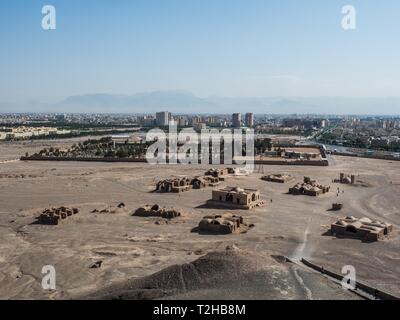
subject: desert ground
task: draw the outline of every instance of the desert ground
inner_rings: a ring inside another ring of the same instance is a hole
[[[267,206],[250,211],[234,210],[235,214],[243,215],[245,222],[255,224],[247,233],[227,235],[206,235],[192,232],[204,215],[229,211],[204,207],[205,202],[211,197],[211,188],[176,194],[160,194],[152,192],[158,180],[175,176],[188,176],[201,175],[212,166],[154,166],[143,163],[23,162],[15,159],[27,151],[42,149],[44,145],[61,146],[72,142],[32,142],[29,150],[22,145],[1,144],[0,183],[0,299],[56,299],[125,297],[130,298],[185,298],[302,299],[358,299],[357,295],[344,290],[336,283],[302,266],[284,261],[282,255],[298,262],[302,257],[340,274],[344,265],[352,265],[356,268],[358,280],[400,296],[400,212],[400,162],[344,157],[330,157],[330,167],[286,166],[265,166],[248,176],[228,177],[221,186],[238,186],[259,189]],[[382,220],[393,224],[394,231],[387,240],[372,243],[367,243],[354,239],[337,238],[326,233],[335,219],[349,215]],[[321,183],[331,185],[331,192],[319,197],[295,196],[287,194],[289,187],[301,180],[308,175]],[[45,208],[63,205],[77,207],[81,211],[57,226],[37,224],[36,219]],[[160,218],[132,217],[131,213],[141,205],[156,204],[182,210],[185,215],[167,222]],[[41,286],[43,265],[53,265],[56,270],[57,290],[44,291]],[[284,185],[260,180],[261,176],[274,173],[289,173],[296,179]],[[341,185],[331,182],[342,172],[357,174],[360,186]],[[126,203],[126,212],[112,214],[92,213],[93,209],[120,203]],[[328,211],[334,201],[344,203],[344,209],[338,212]],[[96,261],[103,261],[100,268],[90,268]],[[341,192],[337,198],[337,186]]]

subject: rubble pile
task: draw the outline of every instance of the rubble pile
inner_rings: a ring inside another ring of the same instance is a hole
[[[93,213],[97,213],[104,214],[102,213],[112,214],[116,214],[126,212],[126,206],[122,201],[121,203],[114,207],[113,206],[109,206],[99,209],[95,209],[91,212]]]

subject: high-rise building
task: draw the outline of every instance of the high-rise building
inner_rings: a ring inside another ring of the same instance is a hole
[[[137,120],[140,125],[149,126],[154,126],[156,121],[154,117],[155,116],[139,116]]]
[[[232,116],[232,123],[233,127],[241,127],[241,114],[239,113],[234,113]]]
[[[196,126],[197,122],[198,123],[204,122],[202,120],[202,117],[198,116],[193,116],[190,121],[190,123],[193,127]]]
[[[208,118],[207,116],[206,122],[208,125],[212,125],[216,124],[217,120],[216,117],[210,116]]]
[[[252,128],[254,125],[254,114],[252,113],[246,113],[245,118],[245,123],[247,127]]]
[[[170,113],[166,111],[162,111],[164,112],[157,112],[156,115],[156,124],[159,126],[168,126],[170,117]]]
[[[188,122],[186,117],[180,116],[177,119],[177,125],[181,127],[184,127],[188,125]]]

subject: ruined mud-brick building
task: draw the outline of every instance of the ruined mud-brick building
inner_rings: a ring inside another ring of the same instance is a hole
[[[225,176],[229,174],[229,170],[228,168],[222,169],[218,169],[212,168],[210,169],[204,173],[205,175],[206,176],[221,177]]]
[[[365,217],[359,219],[351,216],[340,219],[331,225],[331,230],[332,234],[353,237],[369,242],[372,241],[377,241],[385,238],[389,234],[394,230],[391,224],[385,223],[378,221],[374,221],[370,219]]]
[[[156,204],[152,206],[146,205],[143,207],[137,209],[133,214],[133,216],[146,217],[160,217],[168,219],[172,219],[181,216],[182,214],[179,210],[171,209],[167,209],[164,207],[162,208],[158,205]]]
[[[221,215],[212,215],[203,217],[199,224],[199,231],[218,234],[229,234],[237,232],[243,230],[248,226],[244,222],[242,216],[234,215],[230,213],[226,213]]]
[[[335,180],[335,182],[338,182],[342,184],[349,184],[353,185],[357,182],[356,181],[355,175],[347,175],[343,173],[340,173],[340,177],[339,180]]]
[[[192,179],[187,177],[181,177],[177,178],[169,179],[159,181],[156,186],[156,191],[161,192],[171,192],[178,193],[186,191],[189,191],[192,187],[191,183]]]
[[[218,169],[212,168],[205,172],[204,175],[207,176],[211,176],[216,177],[220,179],[220,181],[222,181],[224,180],[226,176],[235,174],[236,170],[237,169],[233,168],[229,167],[229,168]]]
[[[261,179],[266,181],[278,183],[284,183],[288,181],[292,180],[292,176],[291,176],[287,174],[273,174],[271,175],[263,176]]]
[[[78,213],[80,209],[74,208],[68,208],[63,206],[58,208],[45,209],[40,215],[38,219],[39,223],[46,224],[57,225],[63,220],[67,219],[67,217],[71,216]]]
[[[202,177],[194,177],[196,178],[192,179],[191,184],[193,189],[201,189],[207,187],[215,187],[219,185],[220,184],[220,180],[218,177],[210,176],[206,176]]]
[[[199,189],[207,187],[214,187],[220,184],[220,178],[212,176],[202,176],[204,177],[198,176],[200,177],[191,178],[187,177],[179,178],[168,179],[159,181],[156,186],[156,191],[166,193],[164,192],[169,192],[178,193],[188,191],[192,189]]]
[[[324,194],[330,191],[330,186],[325,186],[317,183],[316,180],[313,180],[308,177],[304,177],[304,179],[303,183],[298,183],[294,186],[289,189],[289,194],[298,195],[318,196],[319,195]]]
[[[244,189],[237,187],[228,187],[221,189],[216,189],[212,191],[212,199],[207,201],[208,204],[218,206],[237,209],[243,209],[247,210],[251,209],[265,205],[265,203],[260,197],[260,192],[255,189]]]

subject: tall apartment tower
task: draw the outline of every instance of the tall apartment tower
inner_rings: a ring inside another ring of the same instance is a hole
[[[234,113],[232,116],[232,123],[233,127],[239,128],[240,126],[241,128],[241,114],[239,113]]]
[[[245,123],[247,127],[252,128],[254,125],[254,114],[252,113],[246,113],[245,118]]]
[[[162,112],[157,112],[156,115],[156,124],[159,126],[168,126],[170,118],[170,113],[166,111]]]

